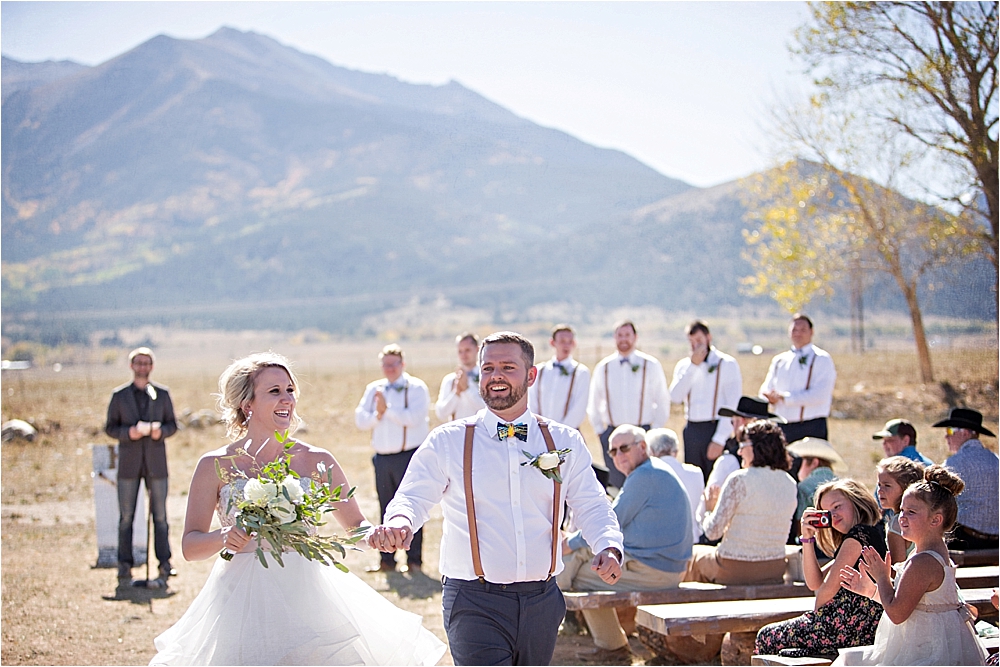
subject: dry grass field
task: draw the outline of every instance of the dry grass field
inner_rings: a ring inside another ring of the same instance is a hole
[[[2,448],[2,655],[3,664],[146,664],[154,653],[152,640],[181,615],[203,584],[212,562],[184,562],[179,549],[187,484],[200,453],[224,443],[223,427],[181,429],[169,442],[171,539],[179,572],[167,592],[117,590],[114,570],[92,568],[97,556],[89,443],[109,443],[102,431],[107,401],[113,387],[130,379],[123,351],[113,354],[94,352],[57,372],[50,366],[3,374],[2,419],[31,419],[41,430],[35,442],[9,442]],[[331,342],[269,334],[173,335],[157,341],[158,359],[153,379],[170,386],[176,411],[211,409],[218,375],[232,357],[269,347],[291,357],[300,375],[302,395],[298,410],[308,424],[300,438],[334,452],[358,488],[357,496],[367,517],[378,519],[368,436],[354,427],[353,411],[366,383],[378,377],[376,357],[382,342]],[[921,436],[920,449],[938,462],[946,456],[942,433],[928,427],[947,413],[946,396],[984,411],[991,429],[997,429],[997,353],[995,339],[983,347],[935,352],[936,371],[953,389],[920,385],[915,356],[908,350],[835,355],[838,373],[831,440],[850,465],[851,474],[870,484],[880,451],[870,437],[888,418],[905,415],[914,421]],[[425,576],[366,574],[362,569],[377,559],[372,553],[352,553],[346,561],[351,569],[395,603],[424,616],[426,626],[444,639],[440,608],[440,586],[436,573],[440,515],[427,528]],[[433,393],[452,364],[453,348],[445,341],[404,342],[409,372],[426,380]],[[771,356],[740,356],[746,393],[755,393]],[[581,664],[577,651],[592,646],[588,637],[561,637],[555,664]],[[683,351],[677,344],[661,358],[669,372]],[[581,361],[593,365],[600,347],[582,344]],[[679,432],[683,421],[682,410],[675,405],[669,425]],[[587,425],[584,434],[592,447],[598,441]],[[987,445],[996,451],[996,441],[987,437]]]

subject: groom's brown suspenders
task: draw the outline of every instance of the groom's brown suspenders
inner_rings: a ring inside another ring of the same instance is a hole
[[[485,582],[484,572],[481,561],[472,482],[472,458],[475,422],[466,424],[466,429],[464,445],[463,472],[465,494],[471,546],[474,571],[480,582]],[[554,493],[553,497],[552,546],[550,568],[547,579],[552,577],[556,569],[558,553],[561,542],[559,532],[561,503],[560,496],[561,484],[553,479]],[[556,450],[547,422],[536,417],[548,450],[552,451]]]

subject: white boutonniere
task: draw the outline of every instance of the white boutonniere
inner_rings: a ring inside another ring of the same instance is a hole
[[[562,484],[561,476],[559,474],[559,466],[565,462],[566,455],[572,450],[567,448],[553,451],[546,451],[534,456],[522,449],[522,453],[529,459],[521,464],[521,466],[529,465],[536,468],[544,475],[548,478]]]

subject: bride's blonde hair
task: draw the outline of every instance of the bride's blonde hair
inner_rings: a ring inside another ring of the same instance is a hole
[[[273,367],[281,368],[287,373],[294,388],[294,394],[298,399],[299,389],[297,378],[291,369],[289,360],[278,353],[267,352],[253,354],[233,362],[221,375],[219,381],[219,392],[216,396],[218,408],[227,429],[227,435],[235,439],[243,438],[247,431],[248,416],[246,407],[253,398],[257,376],[266,368]],[[295,430],[302,420],[295,413],[291,431]]]

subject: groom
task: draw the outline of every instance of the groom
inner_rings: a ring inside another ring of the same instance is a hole
[[[444,519],[440,565],[443,581],[443,617],[455,665],[546,665],[552,660],[559,625],[565,614],[565,604],[554,577],[563,566],[559,556],[561,515],[553,522],[553,510],[560,512],[565,501],[573,511],[574,519],[595,555],[590,567],[609,585],[621,578],[622,537],[616,517],[591,467],[591,458],[579,432],[561,424],[537,420],[527,409],[527,388],[535,381],[534,348],[524,336],[504,331],[484,338],[479,353],[481,371],[479,391],[487,407],[474,416],[436,427],[416,452],[395,496],[386,509],[385,522],[370,533],[369,546],[386,552],[407,547],[414,533],[428,520],[430,509],[440,501]],[[558,456],[561,461],[555,471],[563,483],[559,484],[543,471]],[[546,450],[556,450],[554,454],[538,459]]]

